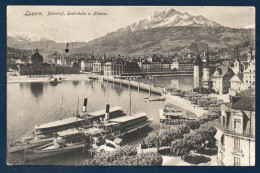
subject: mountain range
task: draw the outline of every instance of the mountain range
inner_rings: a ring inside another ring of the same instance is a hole
[[[136,22],[124,28],[119,29],[104,36],[88,42],[76,42],[70,43],[70,48],[72,53],[90,53],[90,52],[102,54],[105,52],[109,54],[133,55],[154,54],[165,54],[183,52],[196,51],[199,45],[203,45],[207,44],[211,49],[227,49],[242,44],[246,41],[250,41],[254,46],[255,38],[255,33],[254,29],[242,28],[231,28],[225,27],[200,15],[198,16],[194,16],[187,13],[182,13],[173,9],[169,9],[161,12],[155,12],[147,18]],[[66,43],[59,43],[49,39],[32,36],[20,35],[9,35],[7,37],[7,46],[19,49],[25,49],[25,50],[38,48],[49,51],[63,51],[66,47]]]

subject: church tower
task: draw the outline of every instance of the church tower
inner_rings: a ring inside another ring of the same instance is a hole
[[[233,70],[235,74],[237,74],[241,72],[241,65],[239,59],[239,54],[237,51],[236,57],[234,61],[234,65]]]
[[[208,48],[207,47],[206,59],[204,59],[203,66],[203,71],[202,86],[203,88],[207,88],[208,89],[212,87],[211,85],[210,72],[211,69],[209,63],[210,65],[209,58]]]
[[[201,87],[201,73],[202,61],[201,61],[199,53],[198,54],[194,60],[193,64],[194,66],[194,75],[193,73],[194,79],[194,87],[192,88],[197,88]]]

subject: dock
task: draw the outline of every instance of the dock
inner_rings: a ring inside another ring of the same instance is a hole
[[[141,90],[146,91],[150,93],[156,94],[159,95],[164,95],[166,93],[166,89],[165,87],[155,86],[152,84],[148,84],[140,82],[130,80],[122,79],[117,78],[108,76],[109,77],[103,77],[103,81],[104,81],[120,85],[130,87],[135,88],[139,91]]]

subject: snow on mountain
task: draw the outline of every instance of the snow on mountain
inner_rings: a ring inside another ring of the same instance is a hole
[[[161,12],[155,11],[152,15],[147,18],[143,20],[138,21],[130,25],[125,28],[119,30],[126,31],[130,31],[132,32],[143,29],[147,29],[161,27],[182,26],[191,26],[212,27],[220,27],[221,25],[213,21],[207,19],[207,18],[200,15],[198,16],[193,16],[187,13],[182,13],[173,9],[168,9],[166,10]]]
[[[236,28],[247,29],[255,29],[255,24],[249,24],[251,25],[241,26],[240,26]]]
[[[8,33],[7,36],[14,38],[16,41],[21,42],[33,42],[42,41],[46,41],[49,40],[43,37],[28,35],[24,34],[20,34]]]

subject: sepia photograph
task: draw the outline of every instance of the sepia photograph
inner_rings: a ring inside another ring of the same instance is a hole
[[[7,39],[6,62],[7,94],[6,161],[6,165],[46,165],[69,166],[255,166],[255,20],[255,7],[244,6],[33,6],[9,6],[6,10]]]

